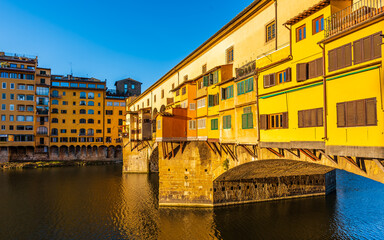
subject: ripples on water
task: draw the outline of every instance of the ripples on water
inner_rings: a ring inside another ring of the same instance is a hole
[[[337,173],[337,193],[325,197],[268,202],[231,207],[226,207],[213,210],[205,209],[158,209],[158,175],[121,174],[121,166],[91,166],[89,167],[22,170],[0,172],[0,239],[156,239],[384,239],[384,185],[364,178],[341,171]]]

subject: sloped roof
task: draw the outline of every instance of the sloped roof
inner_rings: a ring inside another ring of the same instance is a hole
[[[324,0],[306,10],[294,17],[289,20],[285,23],[283,24],[288,25],[292,25],[309,16],[318,11],[322,9],[330,4],[330,0]]]

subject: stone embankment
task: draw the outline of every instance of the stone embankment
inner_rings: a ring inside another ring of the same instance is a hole
[[[0,169],[15,169],[36,168],[44,168],[59,167],[80,166],[101,165],[106,165],[121,164],[121,161],[37,161],[35,162],[10,162],[0,163]]]

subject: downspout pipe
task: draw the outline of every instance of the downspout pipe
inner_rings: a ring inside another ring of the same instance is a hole
[[[274,3],[275,7],[275,50],[279,49],[278,48],[278,34],[277,30],[278,30],[277,28],[278,24],[277,26],[278,21],[277,14],[277,0],[275,0],[275,5]]]
[[[327,110],[328,112],[327,105],[327,95],[326,76],[326,70],[325,63],[326,65],[325,58],[325,43],[322,47],[321,43],[318,43],[319,47],[322,49],[323,65],[323,101],[324,109],[323,113],[324,131],[324,135],[323,139],[326,141],[328,140],[327,127]]]

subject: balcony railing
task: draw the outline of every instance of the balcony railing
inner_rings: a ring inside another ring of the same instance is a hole
[[[369,20],[378,15],[384,13],[384,0],[361,0],[350,6],[340,11],[333,14],[325,20],[325,37],[329,37],[341,32],[349,29],[359,24]]]

